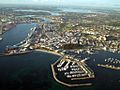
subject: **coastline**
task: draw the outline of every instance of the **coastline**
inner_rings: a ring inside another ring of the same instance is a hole
[[[35,51],[37,51],[47,53],[55,55],[62,57],[63,56],[59,53],[53,51],[49,51],[41,49],[35,49]]]

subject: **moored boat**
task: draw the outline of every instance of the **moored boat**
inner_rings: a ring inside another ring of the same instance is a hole
[[[0,37],[0,41],[4,38]]]

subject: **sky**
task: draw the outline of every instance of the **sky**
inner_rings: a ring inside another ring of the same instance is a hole
[[[62,6],[67,5],[82,6],[110,6],[108,7],[116,6],[120,6],[120,0],[0,0],[0,3],[11,4],[30,4],[45,5],[64,5]]]

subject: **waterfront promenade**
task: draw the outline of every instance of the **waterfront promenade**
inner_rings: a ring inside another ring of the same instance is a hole
[[[62,54],[54,52],[55,51],[50,51],[42,49],[35,49],[35,51],[43,52],[51,54],[56,55],[61,57],[62,55]]]

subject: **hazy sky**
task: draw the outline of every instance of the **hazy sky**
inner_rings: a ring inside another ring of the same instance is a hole
[[[16,4],[38,4],[42,5],[40,4],[45,5],[49,5],[47,4],[52,5],[73,5],[82,6],[80,5],[85,6],[83,5],[87,6],[85,5],[90,6],[120,6],[120,0],[0,0],[0,3],[5,3],[9,4],[7,3]]]

